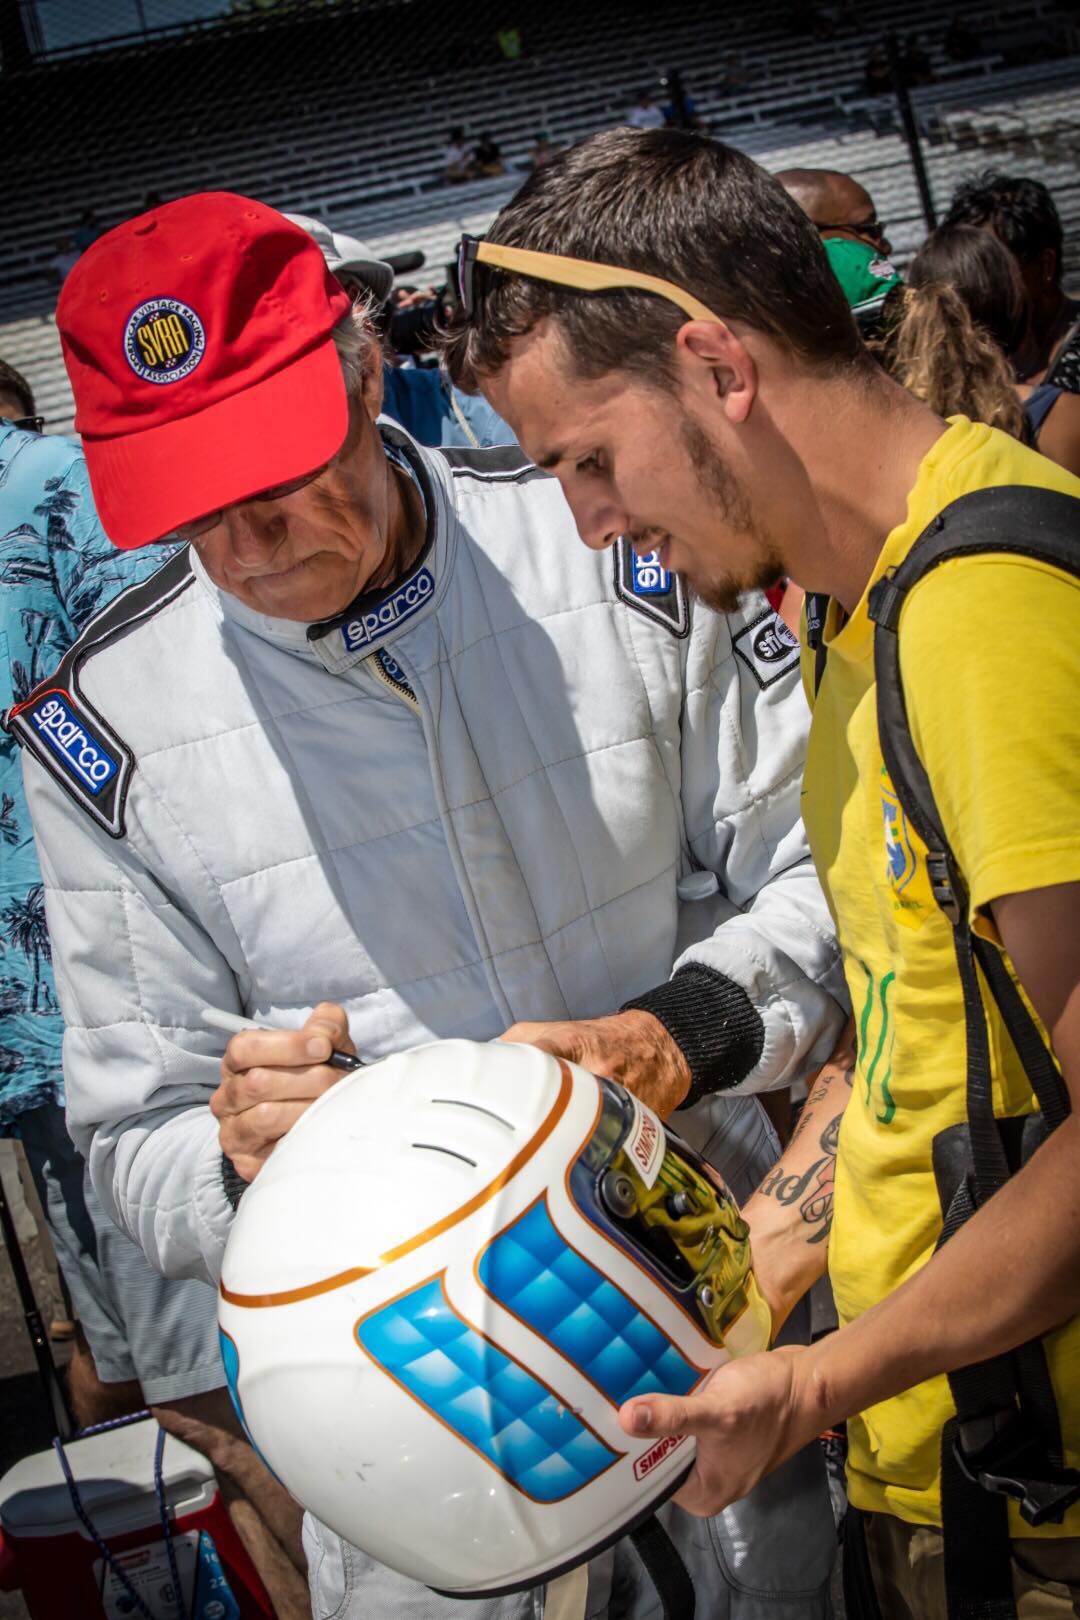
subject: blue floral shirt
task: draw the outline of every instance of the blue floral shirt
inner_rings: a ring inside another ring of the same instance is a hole
[[[172,548],[157,546],[126,552],[115,549],[102,530],[94,508],[82,451],[70,440],[21,432],[0,418],[0,713],[24,699],[54,668],[83,627],[122,589],[159,568]],[[23,787],[19,749],[6,731],[0,730],[0,1135],[13,1134],[20,1113],[44,1103],[63,1100],[61,1058],[63,1028],[51,968],[41,879]]]

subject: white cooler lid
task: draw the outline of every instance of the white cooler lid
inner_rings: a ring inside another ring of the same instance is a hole
[[[159,1515],[154,1485],[154,1457],[158,1428],[156,1421],[150,1418],[121,1428],[67,1443],[65,1449],[83,1506],[105,1538],[158,1523]],[[54,1448],[19,1460],[0,1480],[0,1523],[11,1536],[57,1535],[76,1531],[87,1536],[75,1513],[67,1483]],[[210,1461],[172,1436],[166,1436],[162,1472],[167,1504],[178,1517],[210,1507],[218,1488]]]

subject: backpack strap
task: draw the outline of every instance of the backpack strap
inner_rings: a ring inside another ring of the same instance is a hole
[[[824,630],[830,599],[827,594],[816,592],[807,592],[805,599],[806,627],[806,643],[815,654],[814,679],[814,692],[815,698],[820,689],[826,666],[828,650],[824,640]]]
[[[945,835],[929,778],[917,754],[911,734],[901,678],[898,629],[904,604],[915,585],[938,565],[955,557],[990,552],[1028,556],[1080,577],[1080,509],[1075,498],[1057,491],[1010,485],[973,492],[951,504],[921,534],[895,572],[874,584],[867,605],[875,627],[875,669],[879,735],[883,758],[902,808],[928,850],[927,869],[935,899],[951,923],[966,960],[960,969],[967,1010],[969,988],[979,991],[973,963],[979,963],[1047,1121],[1052,1128],[1069,1113],[1068,1093],[1037,1027],[993,947],[972,935],[966,921],[968,892]]]
[[[970,1174],[949,1206],[940,1241],[944,1242],[1014,1173],[993,1108],[991,1056],[978,970],[983,974],[1039,1104],[1048,1131],[1054,1129],[1071,1111],[1067,1089],[1039,1030],[996,949],[970,929],[967,886],[946,837],[930,781],[912,740],[901,673],[898,628],[903,607],[912,589],[939,564],[959,556],[992,552],[1028,556],[1080,577],[1078,502],[1059,492],[1015,485],[974,492],[951,504],[933,520],[892,575],[875,583],[867,604],[873,621],[878,730],[883,759],[902,810],[928,849],[927,868],[936,901],[951,924],[965,1016]],[[949,1620],[1013,1620],[1016,1614],[1008,1556],[1007,1496],[1018,1499],[1022,1516],[1033,1525],[1059,1520],[1080,1495],[1080,1473],[1063,1467],[1059,1417],[1042,1343],[1036,1339],[1007,1355],[951,1373],[949,1383],[957,1414],[945,1426],[942,1447],[942,1506]]]

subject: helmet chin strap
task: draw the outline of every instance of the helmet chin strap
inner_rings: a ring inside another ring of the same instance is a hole
[[[676,1547],[655,1513],[629,1534],[630,1538],[661,1600],[663,1620],[693,1620],[695,1608],[695,1595],[692,1581]]]

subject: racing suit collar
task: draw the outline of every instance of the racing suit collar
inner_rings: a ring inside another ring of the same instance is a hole
[[[289,650],[313,655],[332,673],[341,673],[417,624],[433,610],[446,582],[446,522],[441,517],[441,490],[437,488],[421,451],[401,429],[381,421],[378,428],[386,445],[416,478],[426,509],[426,534],[420,553],[403,576],[377,591],[362,592],[336,617],[312,624],[263,615],[214,585],[192,547],[189,552],[192,570],[203,588],[228,619],[247,628],[262,639]]]
[[[320,660],[330,672],[340,672],[391,642],[432,612],[444,584],[445,562],[437,496],[428,467],[413,440],[396,426],[381,420],[378,427],[389,455],[407,468],[419,487],[426,514],[426,531],[423,546],[408,570],[387,586],[361,593],[337,616],[308,626],[306,635]]]

